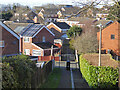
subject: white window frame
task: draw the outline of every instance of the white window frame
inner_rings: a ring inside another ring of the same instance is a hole
[[[41,50],[38,50],[34,49],[32,51],[32,56],[42,56],[41,55]],[[35,51],[39,52],[40,54],[38,55],[38,53],[36,54],[33,52]]]
[[[66,33],[68,30],[69,29],[62,29],[62,33]]]
[[[30,38],[28,37],[24,37],[24,42],[26,43],[30,42]],[[28,39],[28,41],[25,41],[25,39]]]
[[[26,55],[30,55],[30,49],[24,49],[24,54]],[[28,53],[25,52],[28,51]]]
[[[2,46],[1,44],[0,47],[4,47],[5,44],[3,40],[1,41],[0,40],[0,44],[2,42]]]
[[[46,42],[45,37],[44,35],[42,38],[42,42]]]

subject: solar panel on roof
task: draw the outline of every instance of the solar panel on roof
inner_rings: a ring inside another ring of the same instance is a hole
[[[23,34],[21,35],[26,36],[33,36],[42,26],[43,25],[38,25],[32,24],[34,25],[28,26],[25,28],[24,29]]]
[[[30,24],[24,28],[20,33],[20,35],[24,34],[25,31],[33,25]]]
[[[18,34],[20,34],[20,32],[26,27],[22,26],[18,26],[17,29],[16,27],[14,31]]]

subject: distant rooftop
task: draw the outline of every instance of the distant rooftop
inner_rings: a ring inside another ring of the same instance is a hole
[[[67,23],[63,22],[52,22],[60,28],[63,29],[70,29],[70,27]]]

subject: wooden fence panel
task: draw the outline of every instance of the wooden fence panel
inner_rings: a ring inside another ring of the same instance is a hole
[[[39,69],[38,67],[32,78],[30,79],[32,80],[31,84],[31,88],[38,88],[38,86],[42,85],[47,79],[48,76],[52,70],[52,61],[50,61],[46,64],[44,64],[43,68],[40,67]]]

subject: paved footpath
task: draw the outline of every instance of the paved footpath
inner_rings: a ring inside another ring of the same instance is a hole
[[[59,88],[71,88],[71,72],[67,70],[65,69],[67,68],[61,68],[61,78],[60,83],[58,87]]]
[[[82,75],[80,71],[78,70],[80,69],[73,69],[72,71],[73,75],[74,85],[75,88],[79,88],[84,89],[85,88],[89,88],[88,84],[87,83],[82,77]]]
[[[65,62],[61,62],[60,65],[61,70],[62,74],[61,72],[61,78],[58,88],[72,88],[72,83],[71,80],[72,82],[71,77],[71,71],[67,70],[66,69],[66,63]],[[71,65],[72,70],[73,82],[75,90],[77,88],[83,89],[84,88],[89,88],[88,84],[87,83],[82,77],[82,75],[80,71],[79,72],[79,68],[77,65],[77,69],[75,64],[74,64]],[[59,67],[59,63],[55,63],[57,64],[54,66]],[[74,63],[73,61],[72,63]]]

